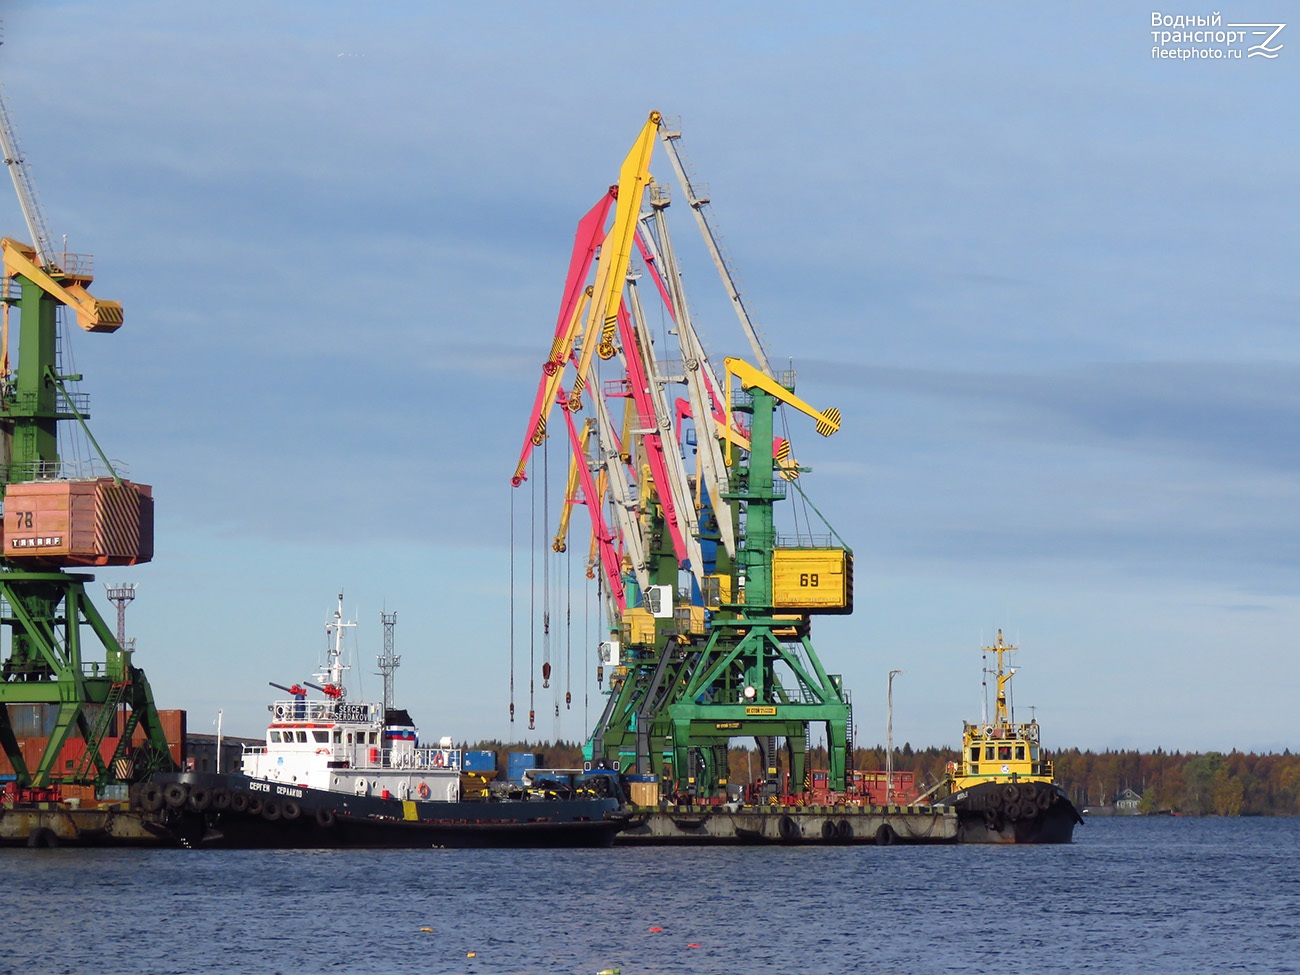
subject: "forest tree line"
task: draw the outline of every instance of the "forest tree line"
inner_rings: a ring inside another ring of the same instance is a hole
[[[1109,805],[1126,788],[1142,796],[1141,812],[1228,816],[1253,815],[1283,816],[1300,815],[1300,755],[1287,752],[1258,754],[1240,751],[1196,753],[1133,750],[1096,752],[1073,749],[1051,752],[1055,780],[1079,808]],[[957,749],[934,747],[915,749],[906,744],[894,750],[894,770],[913,772],[918,789],[923,790],[943,779],[947,763],[959,760]],[[488,741],[469,747],[497,750],[503,771],[507,751],[532,751],[542,753],[546,767],[582,767],[581,744],[561,741],[550,745]],[[742,786],[763,775],[757,749],[731,748],[729,754],[729,782]],[[884,746],[855,749],[853,767],[862,770],[882,770],[886,767]],[[826,768],[825,749],[814,748],[810,753],[810,767]]]

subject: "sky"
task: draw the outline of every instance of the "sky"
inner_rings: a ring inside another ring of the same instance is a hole
[[[593,676],[597,608],[580,581],[564,593],[571,626],[539,639],[528,578],[542,571],[524,543],[539,495],[509,486],[553,327],[576,223],[609,184],[651,109],[675,119],[772,362],[797,368],[801,398],[843,412],[842,431],[824,440],[790,420],[806,492],[855,553],[855,613],[814,622],[816,653],[852,692],[859,744],[885,740],[887,673],[893,669],[893,741],[950,747],[981,712],[981,652],[1001,630],[1017,646],[1016,715],[1038,717],[1048,748],[1278,751],[1300,747],[1300,285],[1300,22],[1283,28],[1275,58],[1244,55],[1249,44],[1162,39],[1151,8],[1126,3],[684,4],[361,2],[4,2],[0,84],[53,235],[95,258],[95,295],[122,300],[127,320],[118,333],[69,336],[97,440],[156,496],[156,557],[145,567],[96,570],[92,594],[105,584],[136,583],[126,625],[160,707],[187,709],[191,730],[260,735],[275,683],[311,677],[340,591],[354,634],[353,692],[376,697],[381,612],[396,612],[397,696],[430,738],[583,739],[602,704]],[[685,211],[674,225],[694,315],[712,359],[749,351]],[[1155,16],[1220,14],[1223,25],[1283,22],[1294,8],[1275,0],[1153,10]],[[27,237],[15,195],[0,187],[0,229]],[[528,693],[540,648],[552,654],[562,678]],[[672,178],[659,148],[650,171]]]

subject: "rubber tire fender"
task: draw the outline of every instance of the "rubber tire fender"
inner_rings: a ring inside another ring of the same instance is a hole
[[[28,835],[26,843],[28,848],[41,848],[52,849],[60,846],[60,839],[54,831],[46,827],[38,827]]]
[[[287,821],[293,821],[298,819],[301,815],[301,807],[295,800],[285,800],[281,807],[281,816]]]
[[[189,789],[184,783],[169,783],[163,791],[164,801],[169,808],[178,809],[182,807],[186,802],[189,796]]]
[[[853,825],[846,818],[839,821],[836,828],[837,838],[843,841],[851,841],[854,836],[854,832]]]
[[[882,823],[875,832],[875,843],[879,846],[889,846],[894,844],[897,838],[897,834],[889,823]]]
[[[317,809],[315,813],[315,819],[318,826],[328,829],[334,826],[336,822],[336,813],[331,809],[322,807]]]
[[[145,784],[140,792],[140,800],[141,808],[148,812],[156,812],[162,809],[164,802],[163,790],[155,783],[150,782]]]
[[[249,815],[256,816],[261,815],[264,807],[264,801],[259,795],[253,794],[248,794],[247,808],[246,810]]]
[[[779,833],[782,840],[788,842],[794,842],[799,840],[802,836],[798,823],[789,815],[783,815],[779,823]]]
[[[249,811],[251,798],[249,793],[241,790],[233,793],[230,798],[230,807],[233,812],[242,814]]]
[[[269,799],[262,804],[261,814],[264,820],[269,822],[273,822],[281,818],[282,812],[280,805],[275,800]]]
[[[196,786],[191,789],[189,797],[189,805],[195,812],[205,812],[210,806],[212,802],[212,790],[206,787],[200,786]]]
[[[217,787],[212,790],[211,807],[215,811],[221,812],[230,809],[232,804],[232,797],[231,793],[228,789],[221,787]]]

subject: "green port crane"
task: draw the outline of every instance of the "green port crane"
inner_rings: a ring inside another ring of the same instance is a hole
[[[33,245],[4,237],[0,341],[0,489],[3,493],[3,526],[0,559],[0,744],[15,775],[7,799],[59,799],[61,786],[125,784],[175,766],[147,680],[88,597],[85,585],[95,577],[69,567],[140,564],[152,559],[152,489],[120,478],[89,432],[85,395],[68,388],[82,377],[62,372],[58,329],[62,308],[70,308],[83,331],[114,332],[123,322],[121,303],[95,298],[88,289],[93,280],[88,260],[76,255],[54,253],[0,93],[0,140]],[[78,424],[97,453],[104,469],[77,470],[60,455],[59,430],[66,423]],[[25,738],[33,721],[45,743],[38,756],[25,755],[14,721],[26,710]],[[10,313],[17,312],[16,368],[11,364]]]

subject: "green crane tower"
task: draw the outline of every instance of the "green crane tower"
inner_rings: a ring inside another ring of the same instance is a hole
[[[136,565],[153,558],[153,506],[151,488],[121,479],[89,432],[85,397],[66,386],[82,377],[61,372],[59,317],[66,307],[86,332],[113,332],[123,323],[121,303],[98,300],[86,289],[93,279],[87,258],[68,254],[55,255],[0,97],[0,139],[33,245],[4,237],[0,343],[0,489],[3,493],[3,523],[0,545],[0,745],[15,775],[5,794],[8,802],[60,798],[60,786],[125,784],[175,766],[146,678],[88,598],[85,587],[93,575],[65,571],[71,567]],[[98,454],[104,471],[76,470],[60,456],[59,429],[62,422],[78,423]],[[11,368],[10,311],[18,312],[17,368]],[[23,753],[21,737],[46,740],[38,756]]]
[[[733,566],[722,565],[705,600],[712,611],[707,633],[694,624],[689,609],[674,613],[661,586],[642,615],[655,618],[652,631],[637,614],[625,614],[611,692],[590,742],[591,755],[630,772],[656,775],[676,791],[702,797],[718,796],[727,785],[727,751],[730,740],[752,736],[762,743],[769,781],[775,787],[778,770],[774,742],[783,737],[788,751],[787,786],[792,792],[803,788],[810,725],[825,723],[831,788],[844,789],[850,751],[851,705],[838,675],[826,674],[809,639],[809,614],[852,612],[852,555],[846,546],[813,545],[810,538],[779,544],[773,517],[773,504],[785,497],[787,483],[773,450],[773,416],[778,403],[788,403],[816,420],[818,432],[828,436],[839,427],[839,411],[818,412],[793,395],[793,380],[781,385],[739,359],[726,359],[728,377],[738,377],[741,388],[729,399],[732,410],[752,415],[748,451],[732,468],[729,494],[713,502],[732,505],[736,523],[744,523]],[[654,579],[672,580],[677,568],[660,536],[651,530],[651,550],[656,553]]]

